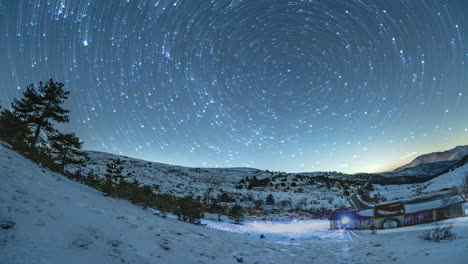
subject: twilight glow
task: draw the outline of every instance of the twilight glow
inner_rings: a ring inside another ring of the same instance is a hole
[[[139,0],[0,0],[0,104],[7,107],[15,97],[20,97],[27,84],[52,79],[65,83],[72,94],[66,106],[72,110],[71,127],[85,143],[85,149],[98,150],[167,163],[201,167],[251,166],[264,169],[288,171],[335,170],[348,172],[388,170],[427,152],[441,150],[468,143],[468,41],[468,0],[323,0],[319,1],[225,0]]]

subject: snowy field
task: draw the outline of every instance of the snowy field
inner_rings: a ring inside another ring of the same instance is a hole
[[[0,263],[157,263],[348,263],[468,263],[468,217],[454,220],[454,231],[458,236],[456,240],[437,243],[423,241],[419,237],[430,225],[380,231],[375,236],[366,231],[327,231],[327,221],[259,222],[249,222],[241,226],[209,220],[204,222],[208,226],[197,226],[154,215],[150,210],[144,210],[125,201],[105,197],[99,192],[41,168],[12,151],[0,146]],[[259,238],[262,233],[266,238]]]

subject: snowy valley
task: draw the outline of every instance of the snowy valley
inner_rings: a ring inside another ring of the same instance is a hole
[[[259,220],[269,220],[322,219],[327,218],[332,210],[353,207],[352,195],[356,194],[370,203],[376,203],[415,197],[443,190],[460,188],[467,174],[468,168],[463,159],[468,148],[464,146],[447,151],[459,150],[457,155],[441,155],[450,158],[450,167],[446,163],[440,164],[441,159],[436,160],[432,163],[421,163],[409,165],[405,169],[407,175],[388,176],[401,171],[378,174],[347,174],[336,172],[318,172],[294,173],[276,172],[251,168],[192,168],[145,161],[107,153],[88,151],[88,160],[81,166],[70,166],[68,170],[80,177],[87,177],[91,175],[102,178],[106,171],[106,166],[113,161],[119,160],[123,169],[122,173],[125,181],[131,182],[135,181],[142,185],[151,186],[154,193],[165,193],[181,197],[189,195],[206,204],[218,201],[229,207],[235,204],[239,204],[246,208],[250,219]],[[421,167],[427,168],[428,166],[437,167],[439,171],[447,171],[439,176],[429,175],[421,173]],[[268,196],[272,196],[273,200],[267,201]],[[404,182],[416,182],[410,184]]]
[[[457,239],[438,243],[424,241],[420,237],[425,229],[429,229],[432,225],[425,225],[378,231],[376,235],[368,231],[328,231],[328,221],[320,220],[281,222],[258,222],[247,220],[243,226],[209,220],[202,221],[207,226],[197,226],[170,218],[163,218],[154,214],[149,210],[133,205],[127,201],[105,197],[98,191],[43,168],[4,146],[0,146],[0,167],[2,182],[0,187],[0,254],[3,263],[209,263],[439,263],[466,263],[468,248],[468,217],[452,220]],[[467,165],[410,190],[422,189],[426,191],[447,186],[443,185],[468,171]],[[412,192],[400,187],[400,195],[406,195]],[[388,191],[383,188],[379,191],[395,192],[397,188]]]

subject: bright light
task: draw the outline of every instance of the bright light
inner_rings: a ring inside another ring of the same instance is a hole
[[[344,216],[341,220],[342,224],[346,224],[350,223],[350,218],[345,216],[345,218]]]
[[[331,235],[329,230],[330,226],[328,220],[295,220],[282,222],[262,221],[246,221],[241,225],[237,225],[227,222],[221,222],[202,219],[202,224],[204,224],[208,227],[214,229],[257,236],[263,234],[269,238],[274,237],[280,238],[281,237],[295,238],[304,237],[327,237]]]

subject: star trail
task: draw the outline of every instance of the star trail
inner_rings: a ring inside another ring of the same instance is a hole
[[[468,143],[468,90],[467,81],[468,41],[468,2],[464,0],[437,1],[417,0],[312,0],[308,1],[222,0],[180,0],[176,1],[150,0],[0,0],[0,104],[5,107],[22,94],[27,84],[52,79],[65,83],[71,94],[66,106],[72,111],[70,128],[85,142],[85,149],[104,151],[166,163],[204,167],[250,167],[286,171],[335,170],[349,172],[386,170],[411,160],[415,155]]]

